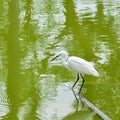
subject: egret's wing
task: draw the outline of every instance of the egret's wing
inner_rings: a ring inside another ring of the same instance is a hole
[[[91,67],[89,66],[93,67],[93,63],[91,62],[89,62],[83,59],[78,57],[73,56],[68,59],[68,60],[72,66],[72,64],[76,65],[75,64],[79,66],[79,65],[82,66],[86,66],[84,67],[88,66]]]
[[[78,57],[73,56],[69,58],[68,61],[69,68],[74,71],[78,73],[86,74],[90,74],[95,75],[96,74],[97,76],[98,73],[94,68],[92,64],[89,62],[83,59]]]

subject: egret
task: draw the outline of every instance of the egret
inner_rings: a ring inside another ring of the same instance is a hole
[[[78,92],[78,94],[80,94],[85,81],[84,76],[83,78],[83,74],[86,74],[95,76],[99,76],[99,74],[95,68],[94,67],[92,63],[85,60],[81,58],[75,56],[71,56],[69,57],[67,52],[65,51],[61,51],[53,57],[50,61],[51,62],[57,58],[60,57],[61,59],[62,65],[66,68],[76,73],[77,74],[77,78],[75,82],[72,87],[72,90],[74,90],[75,85],[76,85],[80,78],[80,75],[82,79],[82,83],[80,88]]]

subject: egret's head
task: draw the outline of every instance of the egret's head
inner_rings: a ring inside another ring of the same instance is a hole
[[[57,58],[60,57],[66,59],[67,59],[68,55],[68,53],[67,52],[63,50],[64,51],[61,51],[53,57],[50,61],[51,62]]]

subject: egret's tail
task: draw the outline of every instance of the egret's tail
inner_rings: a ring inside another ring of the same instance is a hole
[[[99,74],[95,68],[92,68],[90,71],[91,75],[98,77],[99,75]]]
[[[93,75],[97,77],[99,76],[99,74],[94,68],[94,72]]]

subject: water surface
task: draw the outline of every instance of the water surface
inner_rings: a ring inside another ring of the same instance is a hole
[[[70,55],[78,56],[89,61],[93,61],[97,70],[99,71],[100,77],[96,77],[85,75],[86,82],[82,92],[82,95],[110,117],[114,120],[119,120],[120,116],[120,81],[119,83],[120,75],[119,73],[120,69],[120,32],[120,0],[107,0],[103,1],[97,0],[56,0],[26,0],[22,1],[12,0],[7,1],[1,0],[0,3],[0,75],[0,119],[17,120],[63,120],[76,120],[80,119],[89,120],[100,120],[101,118],[97,116],[94,112],[85,107],[81,110],[81,103],[77,106],[75,98],[71,90],[63,84],[67,82],[74,83],[76,75],[62,67],[59,59],[52,63],[49,62],[53,55],[62,50],[68,51]]]

